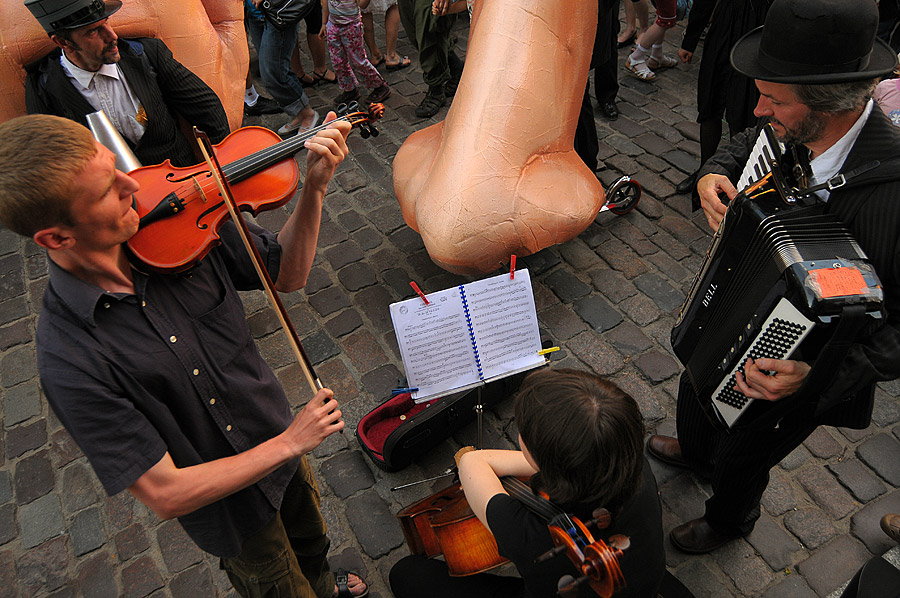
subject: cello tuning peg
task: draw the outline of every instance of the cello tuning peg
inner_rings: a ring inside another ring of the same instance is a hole
[[[558,595],[562,598],[576,598],[580,587],[590,580],[585,575],[576,579],[569,575],[564,575],[558,582]]]
[[[367,126],[365,125],[360,125],[359,130],[360,128],[360,135],[363,139],[367,139],[371,136],[371,132]]]
[[[375,126],[370,123],[369,126],[370,130],[373,137],[377,137],[380,134],[378,130]]]
[[[602,507],[595,509],[592,513],[592,519],[585,524],[589,527],[592,525],[601,530],[607,528],[611,522],[611,516],[608,510]]]
[[[342,103],[337,105],[338,106],[334,109],[338,117],[343,116],[347,114],[348,112],[348,106],[346,103]]]
[[[612,535],[608,540],[608,544],[612,547],[624,552],[626,550],[630,547],[630,537],[620,534]]]
[[[540,555],[534,560],[535,564],[545,562],[561,554],[565,553],[566,549],[566,545],[559,545]]]
[[[359,105],[357,101],[351,101],[347,106],[348,112],[357,112],[359,109]]]

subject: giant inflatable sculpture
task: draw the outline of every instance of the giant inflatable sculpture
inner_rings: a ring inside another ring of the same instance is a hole
[[[206,82],[218,95],[224,106],[232,129],[240,128],[243,116],[243,100],[249,56],[244,28],[242,3],[237,1],[209,0],[124,0],[123,7],[109,19],[119,37],[155,37],[163,40],[171,50],[175,58]],[[0,5],[0,64],[0,122],[25,114],[24,84],[25,76],[24,66],[42,57],[55,47],[21,0],[4,0]]]
[[[605,200],[600,182],[573,150],[574,133],[587,79],[597,20],[596,3],[573,0],[476,0],[464,71],[458,90],[445,121],[411,134],[400,148],[393,163],[395,192],[407,224],[420,233],[433,261],[451,273],[480,274],[495,270],[513,254],[524,256],[575,237],[592,222]]]

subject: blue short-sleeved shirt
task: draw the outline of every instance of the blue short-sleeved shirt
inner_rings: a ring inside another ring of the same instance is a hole
[[[260,289],[260,281],[231,223],[222,228],[223,243],[192,269],[180,275],[134,272],[135,294],[112,294],[78,279],[51,262],[49,284],[45,294],[37,332],[38,363],[43,389],[54,411],[90,461],[103,486],[111,496],[127,488],[169,452],[177,467],[190,466],[241,453],[282,432],[293,418],[281,384],[256,349],[237,290]],[[243,539],[269,521],[280,506],[284,490],[298,463],[294,460],[248,488],[178,519],[199,547],[219,557],[238,555]],[[255,242],[273,279],[277,276],[282,251],[273,234],[253,226]]]

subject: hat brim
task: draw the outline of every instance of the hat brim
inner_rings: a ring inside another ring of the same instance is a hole
[[[868,67],[861,71],[830,73],[800,74],[787,75],[775,72],[761,65],[758,59],[763,27],[758,27],[741,37],[731,51],[730,60],[733,67],[739,72],[750,78],[776,83],[793,84],[820,84],[843,83],[877,78],[890,74],[898,66],[898,56],[887,44],[876,37]]]
[[[66,25],[65,30],[71,30],[93,24],[107,18],[119,10],[123,4],[121,0],[104,0],[105,9],[102,14],[94,14],[77,22]]]

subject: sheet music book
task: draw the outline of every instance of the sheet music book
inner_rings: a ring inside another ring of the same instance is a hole
[[[475,387],[481,384],[543,365],[546,360],[540,353],[541,343],[531,281],[527,269],[517,270],[512,280],[508,273],[428,294],[428,305],[419,297],[391,304],[390,311],[409,387],[419,389],[411,394],[415,402],[419,402]]]

